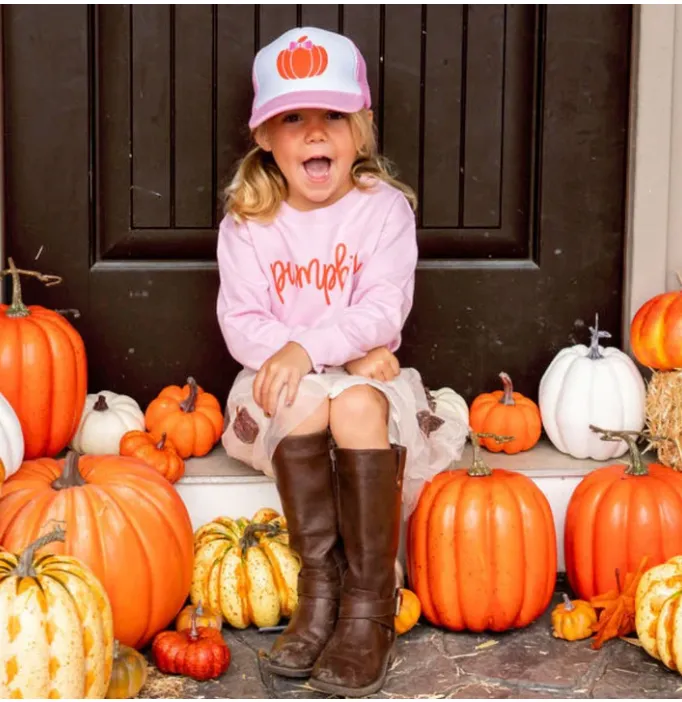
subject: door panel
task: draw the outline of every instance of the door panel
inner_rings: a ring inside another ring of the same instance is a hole
[[[520,390],[535,397],[541,373],[559,347],[585,338],[595,312],[620,342],[631,8],[627,6],[358,6],[326,5],[116,6],[3,6],[3,15],[8,253],[21,265],[63,275],[65,284],[46,290],[29,280],[26,300],[79,312],[74,322],[84,336],[90,357],[90,388],[127,392],[144,404],[165,384],[182,382],[189,373],[218,396],[225,396],[238,367],[226,351],[214,314],[218,282],[215,251],[221,192],[249,143],[247,124],[252,96],[250,70],[254,51],[292,25],[315,25],[345,32],[355,40],[366,58],[380,142],[401,175],[419,194],[418,230],[420,254],[415,303],[405,331],[400,362],[419,368],[428,386],[452,385],[468,397],[497,386],[496,373],[507,370]]]

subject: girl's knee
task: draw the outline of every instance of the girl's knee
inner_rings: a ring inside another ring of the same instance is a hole
[[[330,425],[333,431],[335,426],[351,422],[355,425],[374,425],[378,423],[386,424],[388,416],[388,402],[383,393],[369,385],[356,385],[346,390],[331,401],[330,414]]]
[[[329,426],[330,420],[330,403],[328,399],[324,399],[313,413],[309,414],[306,418],[291,431],[291,435],[302,435],[315,433],[326,430]],[[291,410],[296,410],[296,400]]]

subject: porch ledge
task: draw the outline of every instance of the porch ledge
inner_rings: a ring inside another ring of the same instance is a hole
[[[576,459],[560,452],[546,439],[542,439],[532,450],[513,455],[499,453],[495,454],[484,450],[484,459],[491,467],[517,471],[533,478],[552,478],[581,477],[597,468],[617,462],[624,462],[625,457],[603,461],[596,461],[588,459]],[[219,444],[205,457],[187,459],[185,475],[178,483],[183,484],[272,482],[271,479],[241,462],[227,456],[223,447]],[[452,468],[462,468],[471,464],[471,446],[467,445],[461,460],[454,463]],[[647,458],[654,461],[654,456],[650,453]]]

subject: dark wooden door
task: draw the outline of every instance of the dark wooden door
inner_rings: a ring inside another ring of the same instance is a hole
[[[246,126],[251,99],[250,66],[255,50],[291,26],[310,24],[345,32],[355,40],[366,57],[383,149],[418,193],[420,257],[415,303],[400,352],[401,363],[419,368],[429,386],[451,385],[470,397],[497,384],[496,373],[506,369],[523,392],[536,396],[539,377],[557,349],[586,336],[595,312],[620,342],[631,6],[242,6],[3,6],[3,11],[7,252],[21,265],[65,276],[64,284],[47,290],[28,282],[28,301],[69,310],[89,349],[91,392],[104,388],[131,394],[144,404],[166,383],[181,383],[189,373],[222,398],[238,368],[224,347],[215,316],[217,278],[215,251],[219,193],[249,141]]]

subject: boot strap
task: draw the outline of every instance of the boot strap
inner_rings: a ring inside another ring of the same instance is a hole
[[[335,600],[338,600],[340,596],[340,582],[316,580],[301,578],[299,576],[298,585],[298,596]]]
[[[391,621],[395,615],[396,605],[396,601],[395,597],[379,600],[369,600],[344,597],[341,602],[339,613],[339,619],[372,619],[374,620],[389,617]]]

